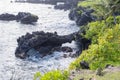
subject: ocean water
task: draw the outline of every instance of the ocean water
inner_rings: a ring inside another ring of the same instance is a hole
[[[37,59],[33,57],[28,60],[29,59],[23,60],[19,59],[15,57],[14,53],[17,46],[17,38],[21,36],[21,35],[25,35],[27,32],[40,31],[51,32],[55,32],[55,31],[60,35],[65,35],[78,31],[79,29],[74,22],[69,20],[68,17],[68,15],[69,11],[58,10],[54,10],[53,6],[51,5],[38,4],[22,3],[10,3],[10,0],[0,0],[0,14],[5,13],[17,14],[19,12],[28,12],[38,15],[39,19],[37,23],[34,25],[28,25],[22,24],[18,22],[14,21],[0,21],[0,80],[10,80],[10,79],[13,75],[14,80],[33,80],[33,74],[38,71],[44,73],[51,70],[56,69],[66,69],[70,63],[75,59],[70,57],[65,58],[64,59],[63,54],[68,54],[70,53],[56,52],[55,52],[51,55],[49,55],[43,58]],[[77,48],[74,41],[73,42],[69,44],[70,43],[63,44],[63,46],[69,46],[73,48],[74,49],[73,53]]]

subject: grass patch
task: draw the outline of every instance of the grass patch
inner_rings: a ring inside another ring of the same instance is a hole
[[[103,76],[99,76],[95,74],[95,71],[85,70],[83,70],[79,73],[80,72],[74,74],[76,75],[71,79],[74,80],[80,80],[81,79],[88,80],[92,79],[90,80],[119,80],[120,78],[119,74],[120,76],[120,71],[111,72],[107,72],[103,71],[104,75]],[[81,72],[82,72],[82,73],[81,74]]]

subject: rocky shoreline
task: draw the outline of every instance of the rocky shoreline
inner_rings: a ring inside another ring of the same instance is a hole
[[[17,39],[18,45],[17,49],[16,47],[16,51],[15,53],[16,57],[25,58],[28,56],[32,55],[33,54],[38,53],[42,56],[44,56],[50,54],[54,51],[56,51],[54,50],[60,51],[60,50],[69,52],[69,51],[71,52],[72,51],[71,48],[67,47],[64,47],[60,48],[62,44],[67,42],[71,43],[73,39],[74,41],[75,39],[74,37],[76,33],[71,34],[62,36],[57,35],[56,31],[55,33],[50,33],[48,32],[46,33],[42,31],[38,31],[36,32],[31,33],[33,34],[28,33],[24,36],[21,36],[21,37]],[[33,52],[32,54],[30,50],[31,50],[31,49],[35,51],[35,53]]]
[[[51,54],[55,51],[72,52],[73,50],[69,47],[65,46],[67,47],[61,47],[62,44],[65,43],[69,42],[70,43],[74,40],[79,49],[74,55],[69,55],[73,57],[78,57],[81,53],[84,50],[89,48],[87,47],[91,44],[91,40],[89,40],[85,38],[82,35],[81,37],[81,33],[85,33],[85,32],[81,30],[72,34],[60,36],[56,33],[58,32],[52,33],[48,33],[50,32],[44,33],[46,32],[40,31],[32,32],[32,34],[28,33],[26,33],[26,34],[22,36],[17,39],[18,47],[17,47],[15,52],[15,56],[21,58],[21,59],[25,59],[27,57],[32,56],[41,57],[41,58],[47,55]],[[89,22],[93,21],[95,20],[91,14],[94,11],[92,10],[87,10],[81,7],[75,9],[74,8],[71,10],[68,16],[70,20],[74,20],[76,23],[76,24],[80,26],[85,25]],[[38,17],[31,14],[32,13],[19,12],[17,16],[10,14],[1,14],[2,18],[0,17],[1,21],[3,17],[3,20],[14,20],[22,22],[20,23],[28,24],[28,23],[30,24],[34,22],[37,22]],[[78,14],[79,9],[80,10],[82,10],[82,13],[80,14]],[[6,19],[6,16],[10,16],[8,17]],[[28,16],[29,14],[31,17]],[[27,19],[26,17],[27,16]]]
[[[65,52],[73,52],[72,48],[68,47],[69,46],[61,47],[63,43],[69,43],[67,42],[71,43],[73,40],[76,41],[76,45],[78,45],[79,49],[80,50],[76,51],[77,52],[73,54],[69,54],[70,57],[78,57],[82,51],[83,50],[87,49],[91,42],[91,41],[81,36],[80,38],[79,32],[77,32],[67,35],[60,36],[56,33],[58,32],[53,33],[49,33],[49,32],[46,33],[42,31],[38,31],[36,32],[32,32],[32,34],[28,33],[25,34],[27,35],[22,36],[17,39],[18,44],[18,48],[17,46],[15,53],[15,56],[21,58],[21,59],[25,59],[27,57],[31,56],[35,56],[39,58],[41,57],[41,58],[47,55],[49,55],[53,53],[54,51]]]
[[[84,1],[82,0],[16,0],[15,2],[28,3],[33,3],[40,4],[38,3],[43,4],[49,4],[54,5],[54,9],[66,10],[70,10],[72,8],[76,7],[78,2],[80,1]]]
[[[93,21],[95,21],[95,17],[91,15],[94,11],[95,10],[89,9],[89,10],[85,8],[81,7],[77,7],[72,9],[71,8],[69,15],[69,19],[75,21],[78,26],[88,25],[86,24]]]

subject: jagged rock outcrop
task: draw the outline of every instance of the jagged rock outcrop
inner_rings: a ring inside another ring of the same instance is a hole
[[[95,18],[90,14],[95,10],[87,10],[81,7],[77,8],[75,8],[71,10],[69,14],[69,18],[70,20],[74,20],[78,26],[86,25],[88,23],[95,20]]]
[[[51,53],[56,47],[60,47],[63,43],[70,42],[76,38],[73,37],[77,34],[75,33],[68,35],[61,36],[57,35],[56,31],[55,33],[50,33],[48,32],[46,33],[42,31],[38,32],[33,32],[32,34],[28,33],[24,36],[23,36],[18,39],[17,38],[18,46],[16,49],[15,53],[16,57],[23,58],[25,58],[30,55],[29,54],[28,52],[32,49],[36,50],[38,52],[43,55],[47,55]],[[72,50],[66,47],[64,48],[60,48],[64,51],[70,51]]]
[[[89,45],[91,44],[91,40],[86,38],[80,34],[85,34],[85,31],[81,29],[79,32],[78,31],[75,37],[76,39],[75,38],[76,44],[79,49],[76,53],[75,55],[76,57],[80,55],[84,49],[85,50],[88,49]]]
[[[8,13],[2,14],[0,16],[0,20],[9,21],[15,20],[22,23],[27,24],[31,24],[35,22],[37,22],[38,18],[39,17],[30,13],[23,12],[19,12],[17,15],[9,14]]]

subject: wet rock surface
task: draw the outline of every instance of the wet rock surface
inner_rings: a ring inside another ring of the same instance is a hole
[[[11,20],[16,20],[16,16],[12,14],[5,13],[0,15],[0,20],[10,21]]]
[[[88,49],[89,45],[91,44],[91,40],[86,38],[81,35],[82,34],[80,33],[85,34],[85,31],[81,29],[76,35],[76,44],[79,49],[76,53],[77,54],[72,55],[73,57],[77,56],[76,57],[80,55],[84,49],[85,50]]]
[[[0,20],[8,21],[17,20],[15,21],[20,22],[24,24],[31,24],[35,22],[37,22],[38,18],[39,17],[30,13],[24,12],[19,12],[17,15],[6,13],[0,15]]]
[[[91,13],[95,10],[88,10],[84,8],[80,7],[76,8],[71,9],[70,13],[69,14],[69,18],[70,20],[74,20],[78,26],[82,26],[85,25],[90,22],[95,20],[94,16],[91,15]]]
[[[56,50],[68,52],[72,52],[72,49],[68,47],[61,47],[62,44],[67,42],[71,43],[73,39],[74,40],[75,40],[74,35],[75,37],[76,33],[71,34],[62,36],[57,35],[56,31],[55,33],[50,33],[48,32],[46,33],[42,31],[38,32],[33,32],[32,34],[28,33],[24,36],[23,36],[18,39],[17,38],[18,46],[16,49],[15,53],[16,57],[22,58],[26,58],[27,56],[35,54],[34,53],[34,52],[38,53],[37,52],[43,56],[50,54],[54,51]],[[34,50],[33,54],[30,50],[33,49],[34,49]],[[30,55],[29,52],[29,50],[30,51]]]
[[[65,47],[58,47],[54,48],[54,51],[58,51],[67,52],[73,52],[73,51],[71,47],[63,46]]]
[[[85,38],[80,35],[80,32],[76,32],[72,34],[60,36],[56,33],[58,32],[51,33],[47,32],[46,33],[42,31],[38,31],[36,32],[32,32],[32,34],[28,33],[25,34],[27,35],[22,36],[17,39],[18,44],[18,48],[17,46],[15,53],[16,57],[22,58],[23,59],[30,56],[43,57],[47,55],[49,55],[53,53],[54,51],[65,52],[69,53],[69,55],[66,55],[68,56],[72,58],[78,57],[81,53],[84,50],[89,48],[87,47],[91,44],[91,40],[89,40]],[[78,49],[74,54],[72,53],[71,55],[71,52],[73,52],[73,49],[70,47],[66,46],[62,47],[62,44],[67,43],[69,42],[70,44],[73,40],[75,41],[78,48]],[[66,57],[67,56],[65,55],[62,57]]]
[[[20,12],[19,12],[17,16],[15,17],[17,17],[17,21],[19,21],[24,24],[32,24],[33,22],[37,22],[38,18],[39,17],[30,13]]]

